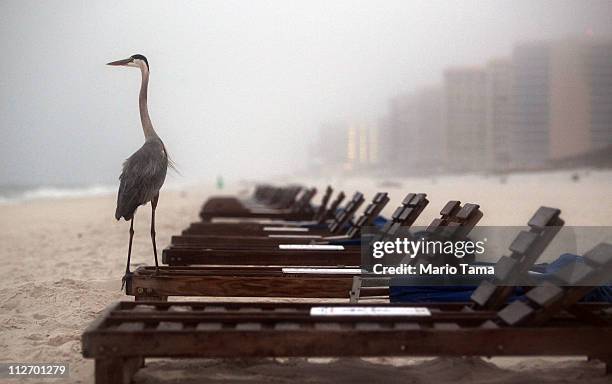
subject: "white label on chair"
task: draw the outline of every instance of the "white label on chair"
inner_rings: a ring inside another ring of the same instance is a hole
[[[291,250],[345,250],[344,246],[340,245],[318,244],[280,244],[278,249]]]
[[[301,235],[297,234],[293,235],[273,234],[271,234],[266,237],[273,238],[285,238],[289,239],[292,238],[311,239],[319,239],[323,236],[317,235]]]
[[[282,225],[286,222],[282,220],[265,219],[257,218],[243,218],[223,217],[217,218],[212,218],[210,223],[221,224],[227,224],[246,223],[250,223],[266,225],[270,225],[275,224]]]
[[[312,307],[310,310],[310,316],[431,316],[431,313],[429,309],[425,307],[375,307],[353,306],[348,306],[344,307]]]
[[[263,228],[264,231],[273,232],[308,232],[309,230],[308,228],[292,227],[276,227],[268,226]]]
[[[358,268],[282,268],[282,273],[293,274],[337,274],[358,275],[364,272]]]

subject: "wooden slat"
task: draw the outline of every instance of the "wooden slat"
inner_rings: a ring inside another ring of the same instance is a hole
[[[275,329],[279,331],[285,331],[296,330],[300,329],[300,324],[296,322],[280,322],[275,324]]]
[[[510,251],[522,254],[527,253],[529,249],[535,242],[538,238],[538,234],[533,232],[521,231],[517,236],[512,242],[509,247]]]
[[[109,349],[116,347],[115,355],[143,354],[149,357],[198,357],[205,358],[220,357],[319,356],[398,356],[402,355],[419,356],[478,356],[571,355],[603,355],[609,352],[609,346],[612,342],[612,327],[501,327],[496,329],[474,328],[462,328],[443,331],[428,327],[415,330],[382,329],[380,337],[371,337],[371,332],[342,327],[337,330],[298,329],[293,331],[270,329],[255,331],[219,330],[206,333],[206,342],[202,343],[202,331],[197,330],[172,333],[96,334],[83,335],[92,345]]]
[[[440,215],[446,216],[454,214],[459,208],[460,210],[460,202],[458,201],[449,201],[443,208],[440,212]]]
[[[179,331],[183,329],[183,326],[181,322],[175,321],[177,322],[171,321],[163,321],[158,324],[157,329],[159,331]]]
[[[558,209],[547,207],[540,207],[529,221],[528,223],[529,227],[542,228],[551,224],[551,222],[555,220],[559,215],[561,211]]]
[[[142,322],[124,322],[120,324],[115,328],[117,331],[124,332],[129,332],[140,331],[144,329],[144,323]]]
[[[582,285],[584,281],[586,281],[589,275],[594,272],[594,269],[587,265],[583,263],[573,263],[566,266],[555,272],[553,276],[559,281],[566,285],[570,286],[575,285]]]
[[[508,281],[512,278],[516,278],[516,269],[518,261],[510,257],[506,256],[502,256],[495,265],[495,277],[500,281]]]
[[[439,330],[456,330],[460,329],[460,326],[456,323],[449,323],[444,322],[440,323],[435,323],[434,325],[434,329]]]
[[[546,282],[541,286],[535,287],[526,293],[526,297],[535,303],[541,306],[545,306],[548,305],[559,298],[563,294],[563,290],[555,285],[548,282]]]
[[[257,331],[262,329],[262,324],[260,323],[246,322],[248,323],[240,323],[236,325],[235,329],[238,330],[242,330]]]
[[[600,266],[606,265],[612,263],[612,244],[606,243],[601,243],[589,251],[584,254],[584,256],[588,261],[597,265],[602,265]]]
[[[412,203],[412,201],[416,196],[416,194],[414,193],[409,193],[402,201],[401,205],[408,205]]]
[[[360,330],[370,331],[374,331],[383,330],[384,329],[382,325],[382,324],[374,322],[359,322],[355,324],[355,329]]]
[[[499,318],[509,325],[514,325],[519,323],[523,321],[534,313],[534,309],[525,303],[517,300],[507,306],[499,312]]]
[[[314,324],[314,328],[317,330],[322,331],[337,331],[342,329],[342,327],[340,323],[334,322],[318,322]]]
[[[217,331],[222,329],[222,323],[218,322],[202,322],[197,325],[196,328],[197,331]]]
[[[251,297],[255,296],[316,298],[320,297],[341,298],[347,298],[352,285],[352,275],[312,275],[292,274],[283,276],[281,272],[266,273],[220,270],[190,270],[184,269],[174,271],[160,268],[160,274],[141,274],[138,268],[134,273],[128,286],[128,294],[143,298],[149,295],[154,297],[165,296],[220,296]]]

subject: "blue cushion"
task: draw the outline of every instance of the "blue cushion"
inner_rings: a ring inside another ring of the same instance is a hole
[[[470,300],[471,295],[476,287],[476,285],[456,286],[443,285],[437,286],[414,286],[398,285],[400,280],[396,278],[391,280],[390,293],[390,301],[398,303],[405,302],[465,302]],[[536,276],[544,280],[553,273],[565,266],[573,262],[584,263],[584,257],[572,254],[563,254],[558,259],[551,263],[541,264],[534,266],[533,270],[542,273]],[[612,302],[612,286],[606,285],[594,289],[585,296],[581,301],[584,302]],[[521,287],[515,287],[513,295],[509,298],[509,302],[515,300],[526,293]],[[491,277],[488,275],[475,276],[471,275],[470,279],[474,278],[481,281]],[[428,276],[429,281],[438,278],[437,276]],[[474,263],[480,265],[494,265],[490,263]],[[441,284],[445,276],[439,276]],[[405,281],[406,277],[401,280]]]

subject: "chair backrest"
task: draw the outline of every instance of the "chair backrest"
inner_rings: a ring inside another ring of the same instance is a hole
[[[540,207],[528,223],[529,231],[521,231],[509,246],[511,256],[502,256],[496,264],[494,277],[493,281],[484,280],[472,294],[471,299],[477,308],[498,309],[506,304],[508,297],[513,293],[513,285],[520,281],[534,264],[545,249],[563,226],[564,222],[560,217],[561,210],[547,207]]]
[[[301,191],[302,194],[306,193],[306,190],[299,186],[291,186],[281,190],[280,193],[275,196],[274,201],[270,203],[274,208],[281,209],[288,209],[292,207],[296,202],[296,200]]]
[[[327,210],[327,206],[332,195],[333,191],[332,187],[328,185],[323,196],[320,204],[314,216],[314,220],[320,220],[325,214]]]
[[[426,230],[429,234],[438,235],[444,237],[456,239],[464,238],[475,226],[483,216],[479,204],[465,203],[462,207],[460,201],[449,201],[440,212],[441,217],[433,220]]]
[[[309,189],[304,190],[302,194],[291,207],[291,211],[295,213],[304,213],[312,210],[311,202],[318,190],[314,187]]]
[[[352,223],[346,234],[351,239],[358,237],[361,233],[361,228],[365,226],[371,225],[390,200],[386,192],[378,192],[374,197],[372,201],[366,208],[364,212],[356,221]]]
[[[409,193],[403,200],[401,204],[393,213],[390,220],[385,223],[381,229],[380,239],[394,236],[401,227],[411,227],[429,203],[425,193]]]
[[[462,207],[460,201],[449,201],[440,212],[441,217],[434,219],[421,236],[429,240],[446,241],[459,241],[467,238],[469,233],[483,216],[478,204],[466,203]],[[455,262],[459,260],[444,253],[436,253],[434,254],[419,254],[412,256],[407,260],[407,264],[416,265],[421,263],[441,265]]]
[[[340,191],[336,197],[332,202],[327,210],[323,216],[318,219],[318,223],[321,224],[325,223],[328,219],[334,219],[338,208],[346,196],[343,191]]]
[[[334,219],[329,225],[328,229],[333,233],[337,232],[341,228],[353,217],[358,208],[362,205],[364,201],[364,195],[360,192],[355,192],[352,199],[348,202],[344,209],[339,210],[335,215]]]
[[[564,310],[572,312],[570,308],[596,287],[610,283],[610,276],[612,272],[612,244],[606,243],[601,243],[583,255],[583,261],[576,261],[567,265],[554,273],[551,280],[529,290],[525,295],[525,300],[515,300],[498,312],[498,322],[507,325],[539,325],[546,322],[555,315]],[[602,323],[602,319],[592,313],[576,312],[575,314],[589,322],[597,324]]]
[[[255,193],[255,197],[256,201],[267,204],[273,199],[276,194],[281,193],[281,188],[275,187],[271,185],[265,184],[257,187]]]
[[[263,184],[260,184],[256,186],[253,193],[253,196],[256,201],[260,201],[265,196],[268,186]]]

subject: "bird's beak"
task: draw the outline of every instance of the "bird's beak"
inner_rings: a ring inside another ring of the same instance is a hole
[[[128,66],[128,64],[132,62],[133,59],[131,58],[127,58],[129,59],[125,59],[107,63],[107,65],[116,66]]]

